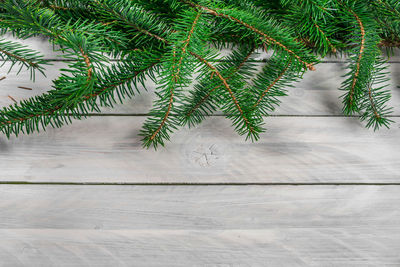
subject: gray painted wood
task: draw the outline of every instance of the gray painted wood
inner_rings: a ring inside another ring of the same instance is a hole
[[[59,129],[48,128],[47,132],[9,139],[0,138],[0,181],[103,182],[138,183],[224,183],[315,182],[400,182],[400,130],[397,123],[389,130],[385,129],[375,132],[368,130],[355,118],[329,117],[271,117],[266,119],[268,129],[257,143],[247,142],[233,131],[230,121],[222,117],[212,117],[196,129],[182,129],[172,136],[172,142],[157,151],[143,149],[138,135],[145,117],[119,116],[91,117]]]
[[[244,230],[260,230],[272,227],[287,228],[315,228],[390,227],[400,229],[400,186],[343,186],[309,185],[297,186],[286,185],[266,186],[189,186],[162,186],[100,185],[96,186],[84,185],[7,185],[1,184],[0,189],[0,212],[1,216],[0,229],[57,229],[128,230],[227,230],[231,229]]]
[[[399,228],[379,228],[367,227],[345,228],[340,227],[328,228],[300,228],[284,229],[273,227],[266,230],[203,230],[199,231],[191,230],[98,230],[18,229],[0,230],[0,255],[2,259],[0,266],[36,266],[40,267],[53,266],[132,266],[147,267],[151,266],[168,267],[238,266],[273,267],[292,266],[296,267],[317,266],[342,267],[363,266],[398,266],[400,261],[398,252],[400,248],[398,241],[399,237]]]
[[[339,89],[345,73],[344,64],[340,63],[322,63],[317,66],[317,70],[313,72],[308,72],[304,75],[304,79],[295,84],[293,88],[288,88],[288,92],[289,96],[281,98],[282,103],[273,114],[280,115],[342,115],[342,101],[340,97],[343,93]],[[32,96],[41,94],[49,90],[52,85],[52,80],[56,79],[60,72],[58,70],[66,66],[66,62],[53,62],[54,66],[48,66],[46,71],[47,77],[43,77],[39,72],[35,82],[29,80],[29,73],[26,71],[17,75],[17,68],[8,74],[2,74],[7,77],[0,82],[0,108],[15,103],[9,96],[18,101],[25,99]],[[142,93],[133,97],[133,99],[126,99],[123,104],[117,104],[115,108],[104,108],[103,113],[132,114],[140,114],[147,113],[152,106],[152,102],[155,98],[154,90],[156,86],[150,79],[146,84],[148,91],[142,90]],[[400,84],[400,64],[394,63],[390,65],[390,71],[392,79],[389,83],[388,89],[392,91],[392,99],[389,104],[394,107],[394,114],[400,115],[400,88],[396,87]],[[7,64],[0,69],[5,72],[8,70],[9,64]],[[19,88],[21,86],[31,88],[33,90],[26,90]],[[263,62],[257,65],[262,66]]]
[[[398,186],[276,186],[272,187],[258,186],[236,187],[232,186],[66,186],[0,185],[0,257],[2,266],[211,266],[400,266],[400,195]]]
[[[276,114],[283,115],[295,115],[301,117],[273,117],[267,119],[269,129],[256,144],[245,142],[233,132],[229,122],[219,116],[211,118],[198,128],[178,132],[167,146],[157,152],[142,149],[138,133],[145,117],[132,115],[147,113],[154,98],[154,84],[149,83],[149,92],[136,97],[115,109],[104,109],[105,114],[115,113],[119,116],[93,117],[62,128],[9,140],[0,136],[0,182],[5,183],[13,181],[68,183],[168,183],[197,184],[192,186],[68,185],[0,184],[0,266],[271,266],[400,266],[400,186],[356,185],[342,185],[348,183],[400,183],[399,145],[400,129],[396,123],[391,130],[384,130],[374,133],[363,128],[356,118],[322,117],[342,114],[338,88],[342,80],[344,59],[329,58],[317,66],[317,72],[306,72],[304,80],[291,89]],[[43,37],[22,41],[57,62],[47,70],[47,78],[37,77],[36,83],[32,83],[25,72],[17,77],[14,71],[6,75],[8,62],[1,70],[7,79],[0,81],[0,107],[12,104],[12,99],[21,100],[47,91],[58,74],[58,69],[66,65]],[[399,115],[400,92],[394,85],[400,83],[400,61],[398,56],[391,59],[392,90],[395,114]],[[337,183],[341,185],[279,186],[275,185],[251,186],[236,186],[198,185],[218,183]],[[33,90],[19,90],[18,86],[29,87]],[[261,53],[259,60],[268,57]]]

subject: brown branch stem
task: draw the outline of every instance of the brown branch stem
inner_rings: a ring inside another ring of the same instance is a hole
[[[173,75],[172,77],[176,84],[179,75],[180,74],[181,66],[185,53],[186,55],[188,45],[189,45],[191,38],[194,32],[194,30],[201,15],[201,12],[198,12],[193,22],[190,30],[187,37],[184,41],[184,43],[181,50],[182,50],[180,58],[176,67],[176,71]],[[152,135],[149,140],[154,140],[155,138],[164,126],[170,114],[173,104],[175,91],[175,87],[172,87],[170,91],[170,96],[167,110],[161,123],[154,133]],[[172,68],[175,68],[175,64],[174,67]],[[174,54],[175,56],[175,51]]]
[[[356,71],[353,78],[350,94],[350,105],[352,105],[354,101],[355,86],[358,79],[359,74],[360,70],[360,66],[363,54],[365,47],[365,31],[364,26],[360,18],[359,17],[353,10],[349,9],[349,10],[353,15],[356,18],[357,22],[359,25],[361,36],[361,41],[359,53],[356,65]]]
[[[285,68],[279,75],[267,88],[262,94],[259,98],[255,105],[253,106],[254,108],[258,106],[261,102],[265,96],[270,90],[284,75],[288,69],[291,64],[291,60],[290,60]]]
[[[101,88],[99,91],[93,94],[89,94],[83,97],[83,102],[88,101],[88,100],[96,97],[107,90],[115,88],[125,83],[130,81],[136,77],[140,74],[155,66],[158,62],[158,61],[148,67],[142,70],[136,72],[134,76],[126,79],[116,84]],[[45,110],[38,114],[33,114],[23,117],[10,120],[4,122],[0,122],[0,126],[3,126],[17,122],[21,122],[29,119],[34,117],[38,117],[48,115],[50,115],[54,113],[62,108],[63,107],[59,105],[55,107],[50,109]]]
[[[241,107],[232,90],[227,82],[227,79],[223,77],[220,73],[217,68],[210,63],[199,55],[190,51],[189,53],[203,63],[214,72],[217,76],[222,82],[225,87],[228,91],[234,103],[245,123],[248,129],[252,132],[254,132],[253,128],[250,124],[248,120],[244,115],[244,113]]]
[[[228,19],[236,22],[240,24],[254,32],[262,36],[267,41],[274,43],[290,54],[294,56],[298,61],[302,63],[310,70],[314,71],[315,67],[310,63],[306,62],[299,56],[290,49],[283,44],[268,35],[255,27],[239,19],[229,15],[221,13],[219,13],[215,10],[211,9],[207,7],[196,4],[189,1],[184,0],[182,1],[194,7],[200,8],[201,9],[205,11],[209,14],[219,17],[227,18]]]
[[[188,113],[187,111],[186,117],[190,117],[196,109],[200,107],[200,105],[206,101],[210,96],[212,92],[221,87],[223,85],[218,85],[209,91],[206,96],[204,96]],[[228,77],[227,76],[227,80],[230,80],[236,72],[238,72],[248,60],[253,53],[254,52],[254,48],[253,48],[244,59],[238,66],[234,72]],[[213,78],[214,74],[214,72],[213,71],[211,79]]]
[[[368,92],[368,94],[371,105],[372,108],[375,116],[378,119],[382,118],[381,117],[378,113],[376,107],[373,97],[372,92],[372,88],[370,85]]]
[[[0,53],[2,53],[10,57],[14,58],[31,66],[32,67],[37,68],[38,66],[38,64],[30,61],[24,58],[9,52],[2,49],[0,49]]]

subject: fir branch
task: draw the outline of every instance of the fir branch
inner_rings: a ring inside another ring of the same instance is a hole
[[[190,107],[188,111],[184,112],[185,121],[188,121],[188,119],[202,104],[208,100],[213,92],[221,87],[223,85],[217,85],[207,92],[206,95],[201,98],[198,102],[194,102],[194,106]],[[240,65],[236,66],[234,71],[231,75],[226,78],[226,81],[229,81],[233,76],[234,75],[241,70],[241,69],[246,63],[254,52],[254,46],[250,51],[239,64]],[[191,105],[192,101],[188,101]],[[211,73],[214,74],[214,73],[215,72]]]
[[[338,52],[337,51],[333,44],[332,45],[331,39],[330,41],[327,35],[315,21],[313,21],[313,24],[318,31],[322,36],[323,40],[324,38],[326,42],[330,48],[330,50],[334,53]],[[311,20],[313,19],[311,18],[310,18]]]
[[[386,85],[380,86],[383,82],[387,81],[384,63],[380,58],[380,52],[378,46],[380,39],[376,27],[376,21],[369,17],[368,8],[362,3],[355,3],[351,6],[340,1],[340,6],[348,17],[344,16],[351,25],[357,25],[357,32],[352,33],[351,41],[358,44],[356,47],[350,50],[351,53],[348,77],[343,83],[341,89],[347,91],[343,96],[344,108],[345,114],[362,113],[361,120],[368,120],[367,127],[372,127],[375,129],[383,125],[387,127],[391,121],[387,117],[392,110],[386,106],[390,96],[387,90],[385,89]],[[372,87],[379,85],[376,89]]]
[[[170,31],[167,25],[161,22],[155,15],[150,13],[132,1],[128,0],[92,0],[95,5],[93,7],[102,18],[111,23],[114,24],[118,23],[121,27],[132,29],[137,32],[162,42],[163,43],[167,43],[166,38]],[[136,45],[137,47],[143,45],[148,46],[150,40],[145,38],[143,39],[138,39]]]
[[[192,26],[189,32],[186,40],[184,40],[184,44],[182,48],[181,47],[182,52],[177,65],[173,67],[174,69],[176,68],[176,72],[172,74],[172,79],[177,83],[180,76],[181,67],[183,59],[187,51],[186,50],[189,44],[190,40],[192,36],[197,23],[202,13],[198,12],[192,24]],[[170,98],[168,104],[168,108],[160,125],[156,130],[150,137],[150,141],[153,141],[158,134],[164,126],[168,117],[169,117],[173,102],[174,98],[174,89],[176,88],[172,87],[170,93]],[[173,52],[174,54],[174,59],[175,57],[175,52]]]
[[[390,16],[396,20],[400,20],[400,11],[398,10],[394,7],[390,5],[387,1],[388,0],[372,0],[373,2],[377,4],[377,6],[386,11],[390,14]],[[391,1],[393,2],[392,5],[395,4],[399,6],[399,2],[397,1]]]
[[[1,53],[8,57],[8,60],[12,60],[13,59],[19,61],[23,64],[28,65],[28,67],[37,68],[38,68],[38,64],[29,59],[17,55],[7,51],[1,48],[0,49],[0,53]],[[4,56],[3,59],[4,61]]]
[[[145,147],[153,146],[155,149],[159,145],[164,145],[164,139],[169,139],[169,135],[178,123],[177,119],[170,116],[177,98],[182,98],[180,87],[186,86],[190,82],[190,77],[196,66],[193,62],[188,61],[188,52],[193,49],[201,49],[205,42],[195,43],[207,37],[205,23],[200,21],[202,12],[195,12],[191,10],[187,10],[182,15],[181,19],[182,23],[175,26],[179,26],[174,33],[170,37],[168,41],[170,47],[170,51],[164,58],[165,62],[161,76],[161,83],[158,89],[160,92],[156,107],[150,113],[150,117],[145,123],[141,135],[143,138],[143,143]]]
[[[274,38],[270,36],[256,27],[247,23],[244,21],[231,15],[227,14],[223,11],[217,12],[219,11],[188,1],[184,0],[182,1],[194,7],[196,7],[205,11],[209,14],[213,15],[217,17],[221,17],[237,23],[254,32],[260,36],[266,41],[275,45],[279,47],[294,57],[300,62],[306,66],[309,70],[315,70],[313,63],[307,62],[304,60],[296,53],[290,48]],[[229,13],[228,9],[226,12]]]
[[[261,71],[252,82],[252,85],[248,89],[252,94],[254,100],[252,106],[254,113],[268,116],[280,103],[279,97],[286,96],[287,94],[287,89],[292,86],[293,82],[297,81],[300,77],[300,72],[299,74],[294,66],[293,68],[293,58],[283,55],[275,53],[271,57]]]
[[[180,106],[178,112],[180,119],[180,125],[186,125],[192,127],[202,122],[206,116],[210,116],[214,112],[221,106],[223,106],[225,99],[224,95],[225,89],[219,78],[217,78],[214,72],[208,73],[209,72],[201,74],[197,77],[198,83],[194,85],[189,95],[185,97],[184,104]],[[232,53],[221,62],[215,65],[219,71],[227,80],[231,85],[238,84],[234,81],[242,80],[241,82],[253,75],[255,70],[254,63],[248,61],[249,60],[254,51],[255,47],[242,46],[232,51]]]
[[[306,46],[310,47],[319,53],[323,56],[330,52],[336,53],[337,50],[334,44],[338,44],[334,37],[335,33],[335,28],[331,25],[336,23],[334,18],[335,16],[333,12],[335,9],[331,1],[324,0],[312,1],[304,1],[288,0],[283,3],[285,8],[287,8],[287,13],[286,18],[283,23],[290,29],[294,29],[295,33],[300,41],[304,42]]]
[[[385,63],[387,63],[381,59],[377,59],[377,61],[372,72],[372,76],[371,80],[367,86],[367,92],[364,94],[360,104],[360,109],[362,112],[361,121],[367,121],[366,127],[376,130],[383,126],[389,129],[389,124],[394,122],[387,117],[393,112],[392,107],[388,107],[387,103],[391,97],[390,93],[386,88],[385,90],[386,85],[384,84],[388,81]]]
[[[18,73],[25,67],[26,69],[30,70],[31,75],[31,79],[35,79],[35,71],[38,71],[44,75],[44,65],[48,65],[49,61],[44,59],[42,55],[35,51],[30,49],[26,46],[16,42],[8,41],[3,40],[5,39],[0,39],[0,58],[6,61],[7,60],[13,63],[9,69],[10,72],[15,64],[19,64],[20,66]]]
[[[230,87],[228,83],[227,84],[227,79],[224,78],[217,69],[211,63],[207,61],[203,58],[196,54],[192,52],[189,53],[199,60],[203,63],[209,68],[213,71],[222,82],[225,87],[228,91],[235,105],[240,113],[242,117],[245,122],[246,126],[248,127],[250,132],[253,133],[254,131],[252,127],[251,127],[247,118],[245,117],[244,116],[243,111],[239,104]]]
[[[236,108],[240,115],[240,119],[234,116],[234,124],[236,124],[236,130],[242,135],[247,133],[246,139],[257,140],[259,139],[259,134],[264,130],[256,123],[260,121],[249,117],[253,114],[244,111],[238,100],[227,81],[227,78],[224,78],[218,70],[218,69],[205,59],[199,55],[192,52],[188,52],[192,55],[205,65],[220,79],[224,86],[227,90]],[[229,118],[230,117],[235,114],[228,114]],[[244,125],[241,124],[241,119],[244,123]]]
[[[256,108],[261,102],[267,94],[268,94],[272,87],[274,87],[279,80],[281,80],[289,68],[291,64],[291,59],[290,59],[285,68],[279,74],[277,78],[276,76],[276,79],[272,81],[272,83],[268,85],[268,87],[263,91],[261,95],[258,99],[254,105],[254,108]]]
[[[219,109],[231,120],[236,131],[250,139],[257,140],[262,131],[263,116],[268,115],[280,104],[280,97],[286,95],[287,88],[300,78],[305,70],[313,70],[319,56],[323,57],[330,52],[344,52],[349,55],[348,72],[341,88],[345,114],[360,114],[367,127],[377,129],[382,126],[389,127],[391,108],[387,105],[391,94],[386,88],[388,79],[386,61],[381,58],[380,46],[398,46],[400,39],[399,21],[400,4],[395,0],[301,0],[263,1],[259,0],[163,0],[1,0],[0,5],[0,29],[2,33],[10,32],[20,39],[24,39],[39,35],[48,36],[49,40],[68,62],[58,78],[54,80],[53,89],[42,95],[25,100],[3,109],[0,119],[0,130],[7,135],[32,132],[49,126],[58,127],[84,117],[91,111],[100,112],[103,106],[112,106],[128,97],[132,97],[141,90],[148,77],[157,83],[156,99],[141,132],[144,146],[157,148],[170,138],[170,134],[180,125],[194,126]],[[43,72],[46,62],[38,53],[21,45],[0,40],[0,57],[32,72]],[[255,68],[251,58],[255,47],[273,53],[261,70]],[[235,46],[230,56],[221,58],[218,54],[221,48],[231,48]],[[108,57],[117,58],[117,63],[111,64]]]
[[[81,112],[86,113],[84,104],[89,101],[93,103],[97,97],[100,101],[100,105],[105,106],[109,106],[116,102],[113,96],[114,90],[119,90],[118,96],[129,95],[134,95],[129,84],[139,78],[144,76],[159,63],[159,59],[153,59],[153,62],[149,62],[142,65],[134,65],[129,62],[116,64],[103,71],[103,74],[100,76],[98,85],[95,86],[93,92],[81,96],[79,103],[65,103],[63,99],[57,98],[57,90],[52,90],[45,94],[23,101],[18,105],[16,104],[12,106],[4,108],[1,113],[0,122],[0,130],[9,137],[13,134],[18,135],[20,131],[28,133],[35,131],[39,131],[39,123],[44,130],[50,124],[59,127],[65,123],[70,123],[71,121],[67,114],[72,114],[72,118],[80,119],[86,116]]]
[[[360,32],[360,46],[357,60],[356,65],[356,70],[354,75],[353,76],[350,91],[349,97],[349,101],[348,105],[351,110],[354,104],[354,93],[360,70],[361,59],[362,59],[365,46],[365,31],[364,26],[362,22],[359,17],[353,10],[349,9],[349,11],[355,18],[359,26]]]

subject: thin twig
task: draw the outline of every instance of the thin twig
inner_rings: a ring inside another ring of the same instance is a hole
[[[22,86],[18,86],[18,88],[26,90],[34,90],[31,88]]]

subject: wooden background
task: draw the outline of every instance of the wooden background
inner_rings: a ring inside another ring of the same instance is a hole
[[[358,119],[341,115],[340,84],[345,73],[343,59],[331,59],[317,65],[317,71],[306,73],[303,81],[292,88],[275,115],[266,119],[268,130],[256,144],[246,142],[233,131],[228,120],[218,115],[211,118],[196,129],[182,129],[172,136],[172,143],[156,152],[142,149],[138,133],[154,98],[154,85],[149,83],[150,90],[121,105],[59,129],[8,139],[0,136],[0,266],[199,266],[216,267],[249,266],[400,266],[400,89],[394,85],[400,85],[400,56],[390,59],[394,113],[392,127],[375,132],[365,129]],[[10,96],[18,101],[48,90],[60,67],[66,65],[43,39],[26,42],[53,60],[54,66],[47,68],[47,77],[38,75],[34,84],[26,71],[16,76],[16,69],[7,74],[8,62],[0,69],[6,78],[0,82],[0,107],[12,104]],[[31,91],[18,88],[19,86],[31,87]]]

